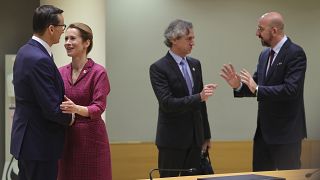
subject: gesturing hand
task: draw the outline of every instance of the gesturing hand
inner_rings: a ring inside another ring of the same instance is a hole
[[[241,81],[246,84],[252,93],[254,93],[256,89],[257,85],[253,79],[250,73],[245,69],[243,69],[240,73]]]
[[[225,80],[231,87],[235,89],[240,87],[241,83],[241,79],[239,75],[236,72],[232,64],[224,64],[222,69],[221,70],[220,76],[225,79]]]
[[[207,86],[206,84],[200,94],[202,102],[203,101],[207,101],[209,97],[213,95],[215,90],[216,89],[218,85],[216,84],[207,84]]]

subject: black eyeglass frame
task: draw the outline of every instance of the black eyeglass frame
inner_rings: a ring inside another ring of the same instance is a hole
[[[63,28],[64,31],[66,28],[66,24],[56,24],[58,25],[53,24],[53,26],[62,26]]]

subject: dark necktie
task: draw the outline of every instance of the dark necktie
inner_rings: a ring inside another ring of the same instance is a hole
[[[192,95],[192,82],[190,78],[190,76],[187,70],[186,60],[183,59],[180,63],[181,67],[182,67],[183,75],[187,85],[189,93],[189,95]]]
[[[275,52],[271,49],[269,53],[269,58],[267,68],[266,74],[268,74],[268,72],[272,65]]]

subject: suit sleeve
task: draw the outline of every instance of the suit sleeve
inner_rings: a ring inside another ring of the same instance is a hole
[[[233,93],[234,93],[234,97],[255,97],[255,94],[251,92],[247,85],[243,83],[242,86],[242,88],[238,91],[234,90]]]
[[[66,125],[66,126],[70,124],[72,118],[71,114],[64,114],[60,109],[60,105],[63,100],[63,95],[58,93],[62,91],[58,87],[63,88],[60,83],[57,82],[57,75],[52,66],[52,63],[48,62],[51,59],[42,59],[38,61],[38,62],[32,70],[30,77],[30,85],[36,95],[36,99],[40,107],[39,112],[47,119],[51,121],[62,125]]]
[[[234,96],[235,97],[255,97],[256,95],[250,91],[250,90],[246,84],[244,83],[242,83],[242,86],[240,90],[235,90],[235,89],[233,90]],[[257,81],[258,83],[257,78],[257,71],[253,74],[252,78],[253,76],[254,81],[258,84]]]
[[[180,97],[175,97],[172,92],[170,88],[169,80],[165,71],[155,64],[152,64],[149,70],[151,83],[154,91],[159,103],[159,105],[164,111],[169,112],[184,112],[196,108],[198,109],[200,107],[201,99],[200,94],[196,94],[188,96]]]

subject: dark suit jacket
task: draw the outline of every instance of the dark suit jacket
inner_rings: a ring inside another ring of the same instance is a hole
[[[17,54],[13,70],[13,80],[16,102],[16,107],[13,120],[11,139],[11,154],[13,154],[15,158],[29,160],[51,160],[58,159],[62,152],[64,141],[64,134],[65,128],[71,121],[71,115],[62,113],[59,107],[63,100],[64,92],[64,87],[62,79],[58,70],[53,60],[42,45],[36,41],[31,39],[27,44],[20,48]]]
[[[150,66],[150,77],[152,86],[159,103],[159,109],[157,129],[156,140],[156,145],[162,147],[178,148],[182,149],[190,147],[194,143],[200,146],[202,145],[205,139],[210,139],[211,137],[207,114],[206,106],[205,102],[201,102],[200,92],[202,91],[203,85],[201,65],[198,60],[188,57],[187,61],[191,70],[194,84],[193,91],[193,95],[189,95],[187,85],[179,67],[171,55],[168,52],[165,56]]]
[[[260,127],[262,135],[266,142],[270,144],[283,144],[297,142],[301,140],[307,136],[306,129],[306,124],[303,93],[304,93],[304,82],[307,63],[306,55],[302,48],[295,44],[288,38],[280,50],[269,70],[267,77],[266,74],[266,69],[268,61],[268,57],[270,49],[268,48],[263,51],[260,55],[257,70],[252,77],[259,86],[257,96],[258,106],[258,127]],[[233,91],[236,97],[250,96],[254,95],[249,91],[248,87],[244,85],[240,92]]]

